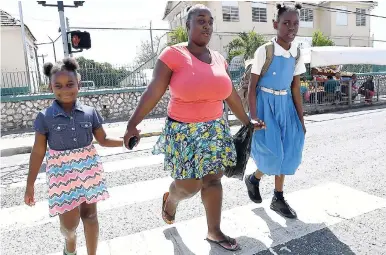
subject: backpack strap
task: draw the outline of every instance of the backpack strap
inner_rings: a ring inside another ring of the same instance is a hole
[[[260,77],[264,75],[268,70],[272,62],[274,53],[274,44],[271,40],[270,42],[266,44],[265,48],[266,52],[266,59],[261,71],[260,76]]]
[[[301,51],[300,47],[297,47],[297,55],[295,59],[295,67],[298,63],[301,55]]]

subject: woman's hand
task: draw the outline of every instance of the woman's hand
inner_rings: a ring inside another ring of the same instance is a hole
[[[130,138],[135,137],[137,137],[138,141],[135,146],[135,147],[139,144],[140,138],[140,130],[139,130],[134,126],[129,123],[126,130],[123,140],[124,141],[124,145],[128,150],[129,148],[130,150],[128,142],[129,143]]]

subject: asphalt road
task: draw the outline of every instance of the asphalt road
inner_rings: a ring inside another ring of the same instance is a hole
[[[227,234],[236,237],[244,249],[234,254],[372,254],[386,254],[386,188],[385,184],[386,172],[386,108],[374,108],[352,112],[341,112],[307,117],[307,131],[303,162],[296,175],[286,178],[285,194],[294,194],[288,202],[300,211],[299,221],[284,222],[271,215],[268,203],[272,195],[273,177],[265,177],[261,183],[262,194],[268,206],[251,204],[246,193],[246,189],[242,181],[226,179],[223,184],[224,192],[223,207]],[[136,151],[130,152],[114,149],[101,150],[102,158],[106,166],[106,178],[113,195],[110,202],[99,207],[101,254],[139,254],[133,246],[144,247],[150,250],[140,254],[158,254],[149,251],[157,250],[160,243],[151,241],[151,233],[163,232],[166,251],[171,244],[171,254],[231,254],[212,247],[207,252],[204,248],[198,252],[199,242],[195,248],[184,234],[184,228],[196,220],[200,222],[205,212],[198,195],[187,201],[182,202],[178,207],[177,220],[181,225],[164,229],[165,225],[160,217],[160,204],[163,190],[167,187],[169,173],[163,170],[162,158],[152,156],[150,149],[156,138],[141,139],[142,143]],[[1,254],[7,255],[20,254],[49,254],[62,251],[63,241],[59,231],[57,218],[49,219],[46,206],[47,189],[43,168],[35,188],[39,206],[33,209],[23,206],[23,195],[28,163],[28,154],[1,158]],[[245,220],[249,221],[251,228],[266,230],[250,234],[248,229],[240,230]],[[123,248],[117,244],[121,237],[137,241]],[[201,233],[190,233],[192,237],[202,241],[205,236],[205,223],[201,227]],[[81,225],[79,231],[79,246],[85,246]],[[318,205],[327,206],[331,217],[321,216],[325,211]],[[323,200],[324,196],[337,200],[332,205]],[[262,227],[256,223],[247,217],[256,217],[263,223]],[[320,185],[327,185],[326,195],[319,189]],[[243,219],[236,218],[243,213],[251,213]],[[331,214],[332,209],[337,213]]]

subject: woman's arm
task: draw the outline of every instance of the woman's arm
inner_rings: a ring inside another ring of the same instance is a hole
[[[300,90],[300,76],[298,75],[296,76],[294,76],[294,77],[291,88],[293,101],[298,115],[303,127],[304,132],[306,132],[306,130],[304,122],[303,111],[302,98]]]
[[[157,60],[154,71],[153,72],[153,76],[152,80],[145,91],[141,97],[139,102],[134,112],[129,121],[128,126],[136,127],[144,118],[157,104],[165,93],[169,84],[172,73],[172,70],[165,64],[161,61]]]
[[[257,84],[259,79],[259,75],[258,75],[251,73],[249,86],[248,89],[248,100],[251,118],[251,119],[255,120],[259,119],[257,118],[256,99],[256,84]]]

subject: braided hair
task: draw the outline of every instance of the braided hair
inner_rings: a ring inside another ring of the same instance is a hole
[[[79,80],[80,80],[80,76],[77,71],[79,69],[79,65],[75,59],[73,58],[64,58],[62,62],[58,62],[54,64],[53,64],[49,62],[44,64],[43,69],[44,74],[51,80],[52,75],[53,75],[58,72],[63,71],[73,72],[78,79]]]
[[[294,12],[298,13],[299,10],[302,9],[302,5],[298,3],[294,4],[296,5],[292,5],[280,4],[280,3],[276,5],[278,11],[276,15],[276,20],[279,21],[279,20],[282,15],[283,14],[287,12]]]

